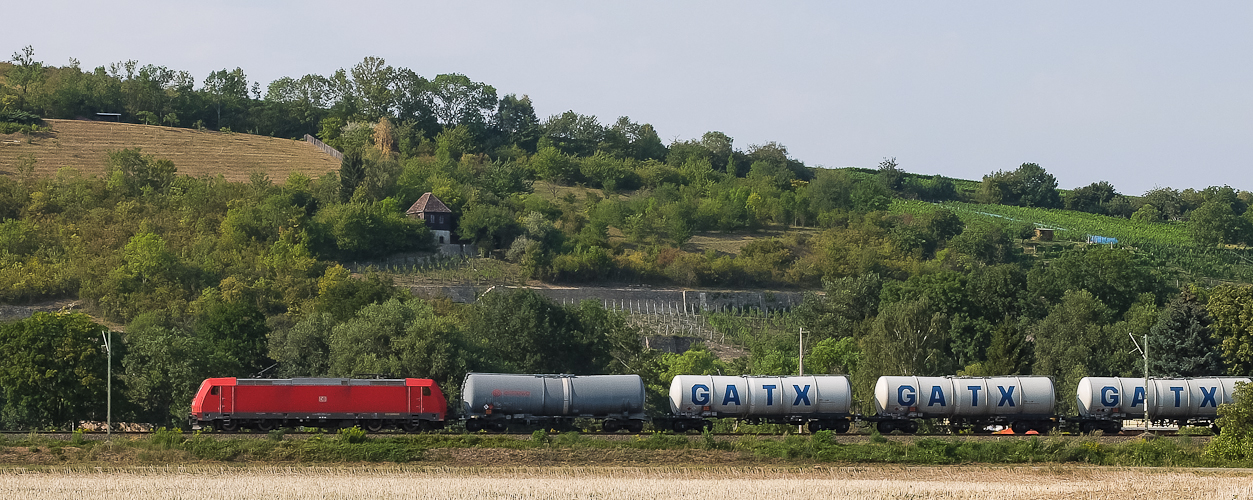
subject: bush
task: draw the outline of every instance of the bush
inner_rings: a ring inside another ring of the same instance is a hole
[[[338,440],[345,443],[356,444],[364,442],[366,439],[366,432],[359,427],[353,425],[353,427],[341,429],[338,432]]]

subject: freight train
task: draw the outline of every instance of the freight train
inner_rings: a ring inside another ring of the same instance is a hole
[[[650,419],[654,428],[683,431],[712,429],[713,418],[732,418],[751,423],[774,423],[807,426],[810,431],[848,432],[857,421],[872,422],[879,432],[917,433],[920,422],[979,432],[998,425],[1019,434],[1034,431],[1043,434],[1063,427],[1086,433],[1097,431],[1120,432],[1125,420],[1144,418],[1146,405],[1152,422],[1171,422],[1180,425],[1213,425],[1219,405],[1232,402],[1236,384],[1251,379],[1234,377],[1179,379],[1151,379],[1146,393],[1143,378],[1084,377],[1077,390],[1078,416],[1057,415],[1053,379],[1037,376],[973,377],[880,376],[874,390],[874,415],[854,413],[850,383],[846,376],[733,376],[679,375],[672,380],[669,396],[670,415],[652,419],[645,413],[645,386],[638,375],[595,375],[467,374],[462,389],[462,417],[467,431],[503,431],[520,426],[551,428],[571,427],[576,419],[599,420],[603,430],[640,432]],[[442,428],[449,414],[445,397],[430,379],[359,380],[355,379],[248,379],[218,378],[205,380],[193,401],[190,420],[193,428],[211,427],[228,433],[244,428],[262,431],[287,426],[328,427],[358,426],[372,433],[390,427],[410,432]]]

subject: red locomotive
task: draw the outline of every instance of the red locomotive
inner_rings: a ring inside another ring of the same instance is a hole
[[[261,379],[212,378],[204,381],[192,402],[190,420],[193,429],[211,427],[219,431],[232,432],[245,428],[266,431],[282,427],[304,426],[332,428],[358,426],[372,433],[390,427],[412,432],[443,427],[447,410],[446,398],[432,379],[349,379],[327,378]]]

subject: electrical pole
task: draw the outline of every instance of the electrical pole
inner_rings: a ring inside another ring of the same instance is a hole
[[[1147,330],[1144,336],[1144,347],[1143,351],[1144,357],[1144,388],[1145,432],[1147,434],[1151,425],[1149,398],[1149,355],[1148,334]]]
[[[803,334],[804,330],[801,326],[798,333],[799,343],[798,370],[798,376],[804,376],[804,351]]]
[[[111,346],[110,341],[111,331],[102,332],[103,346],[107,355],[107,385],[106,392],[107,408],[106,412],[107,416],[106,430],[107,434],[107,438],[111,440]]]

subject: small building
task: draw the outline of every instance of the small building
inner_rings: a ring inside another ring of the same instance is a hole
[[[1053,241],[1054,237],[1054,229],[1036,228],[1035,231],[1035,238],[1037,241],[1048,242]]]
[[[442,245],[452,243],[453,216],[451,210],[432,193],[426,192],[405,212],[408,217],[424,220],[426,225],[431,231],[437,243]]]

